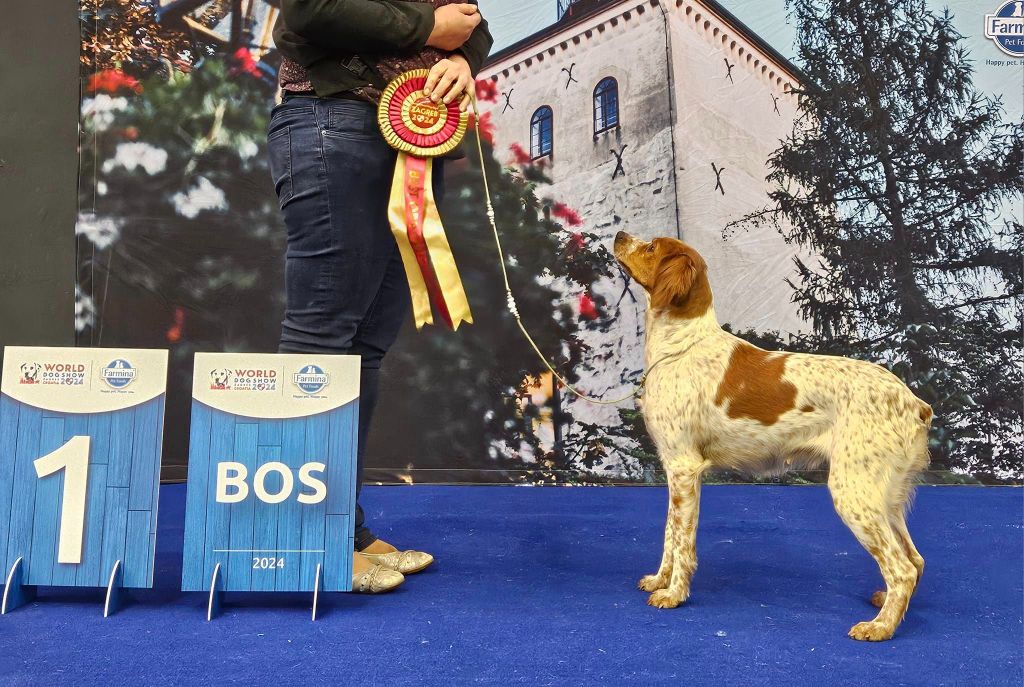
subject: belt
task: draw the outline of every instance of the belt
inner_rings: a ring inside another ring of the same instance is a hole
[[[346,91],[322,97],[333,99],[350,100],[361,102],[365,102],[369,104],[367,100],[351,91]],[[282,98],[293,97],[319,97],[315,91],[311,90],[296,91],[294,90],[283,89]]]

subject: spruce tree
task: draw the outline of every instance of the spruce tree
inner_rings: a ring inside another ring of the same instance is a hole
[[[929,11],[924,0],[791,0],[788,7],[797,30],[798,57],[803,74],[799,91],[799,115],[792,132],[769,160],[770,206],[739,221],[744,228],[772,226],[814,258],[797,261],[793,297],[815,331],[815,347],[885,363],[936,409],[932,466],[1018,477],[1022,476],[1021,357],[1022,227],[1019,216],[1024,185],[1024,124],[1005,121],[1001,102],[980,95],[972,84],[973,64],[949,14]]]

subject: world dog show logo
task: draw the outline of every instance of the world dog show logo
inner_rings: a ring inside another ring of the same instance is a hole
[[[108,386],[114,389],[119,390],[123,389],[133,382],[137,376],[137,371],[127,360],[121,359],[117,359],[112,361],[105,367],[101,371],[101,376]]]
[[[275,392],[278,388],[278,375],[277,370],[269,369],[232,369],[221,368],[210,371],[210,390],[217,390]]]
[[[80,363],[26,362],[21,365],[19,383],[24,384],[78,386],[84,385],[86,381],[88,366]]]
[[[307,395],[311,396],[320,393],[329,383],[329,375],[326,374],[323,369],[315,365],[307,365],[298,372],[293,375],[293,381],[297,387]]]
[[[996,43],[1001,51],[1016,58],[1024,57],[1024,0],[1009,0],[1001,5],[995,14],[986,14],[985,19],[985,35]]]

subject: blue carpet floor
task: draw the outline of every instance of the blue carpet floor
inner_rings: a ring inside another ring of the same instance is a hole
[[[202,684],[483,685],[713,684],[718,685],[1022,685],[1022,490],[1002,488],[921,488],[909,526],[928,565],[921,586],[894,641],[878,644],[857,643],[845,637],[850,626],[875,614],[867,599],[881,585],[876,567],[834,514],[825,488],[705,486],[698,541],[700,564],[689,603],[673,611],[649,608],[635,581],[658,565],[666,495],[662,488],[369,487],[364,503],[381,536],[435,552],[438,564],[388,596],[327,595],[319,621],[309,621],[309,595],[229,595],[222,617],[207,624],[204,597],[176,591],[180,580],[184,487],[162,488],[156,590],[141,592],[116,617],[102,619],[102,592],[42,590],[39,600],[0,619],[0,684],[198,685]]]

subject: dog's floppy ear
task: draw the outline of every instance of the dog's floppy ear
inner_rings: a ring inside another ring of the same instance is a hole
[[[651,306],[655,309],[663,309],[682,306],[697,278],[706,268],[701,257],[686,250],[681,249],[662,258],[658,266],[655,280],[651,293]]]

